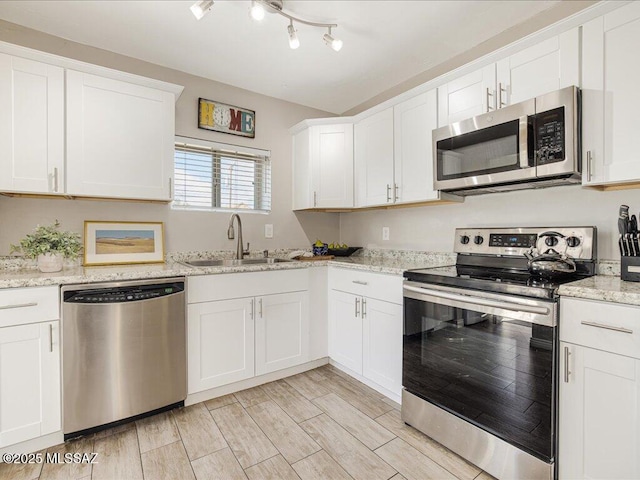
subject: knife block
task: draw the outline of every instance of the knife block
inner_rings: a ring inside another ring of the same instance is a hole
[[[640,257],[628,256],[621,256],[621,279],[627,281],[636,282],[640,282]]]

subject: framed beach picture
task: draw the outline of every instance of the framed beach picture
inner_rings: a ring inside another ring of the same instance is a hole
[[[160,263],[164,262],[163,222],[126,222],[104,221],[84,221],[84,266],[99,265],[128,264],[145,263]]]

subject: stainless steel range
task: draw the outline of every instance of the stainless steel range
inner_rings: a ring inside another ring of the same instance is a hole
[[[552,479],[556,476],[558,345],[558,287],[561,283],[596,274],[596,227],[546,227],[542,228],[496,228],[456,229],[455,250],[457,257],[456,266],[405,271],[404,278],[404,321],[402,419],[497,478],[509,479],[520,478]],[[531,269],[543,272],[547,278],[529,273],[532,264],[525,254],[530,252],[552,262],[556,259],[564,267],[570,264],[572,269]]]

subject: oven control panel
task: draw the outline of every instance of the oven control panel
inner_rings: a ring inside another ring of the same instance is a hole
[[[534,247],[540,254],[548,251],[566,255],[574,259],[591,260],[596,258],[596,227],[523,227],[521,228],[462,228],[456,229],[455,234],[454,253],[502,256],[522,256]]]

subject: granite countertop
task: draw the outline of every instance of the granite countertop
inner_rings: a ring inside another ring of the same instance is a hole
[[[333,260],[308,262],[296,261],[271,264],[259,264],[235,266],[191,267],[176,261],[170,260],[163,264],[106,266],[98,267],[65,267],[61,272],[51,273],[41,273],[36,268],[0,269],[0,289],[11,288],[120,281],[186,276],[265,271],[310,268],[329,265],[372,272],[400,275],[407,269],[441,265],[450,263],[450,256],[443,254],[430,254],[423,253],[413,255],[369,256],[337,258]]]
[[[598,275],[562,285],[559,289],[559,294],[563,296],[617,303],[640,306],[640,282],[630,282],[622,280],[619,276]]]

